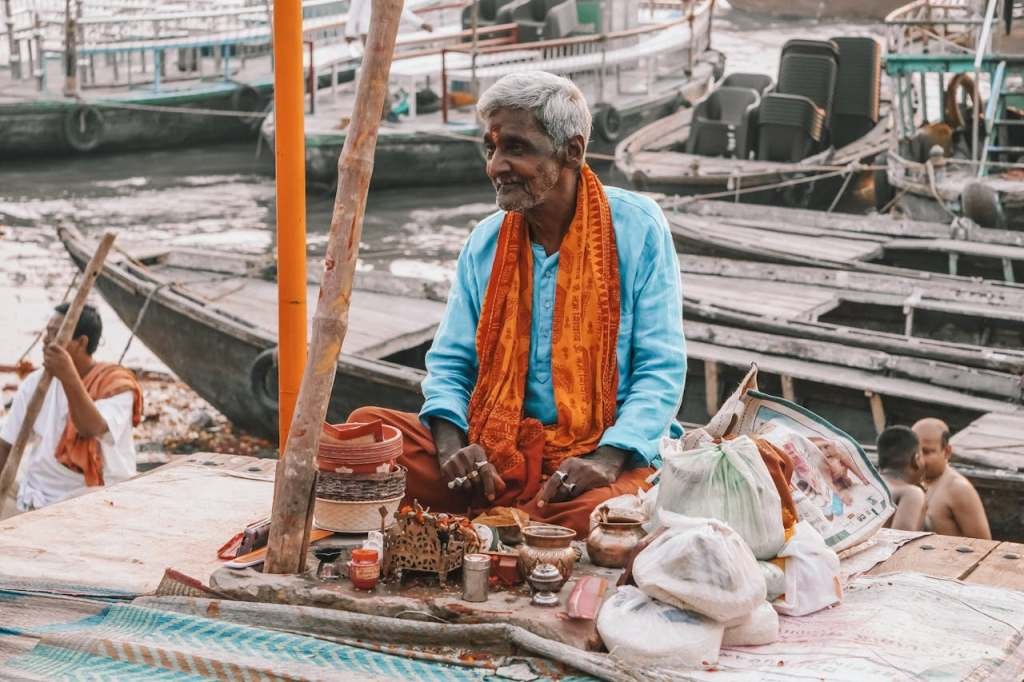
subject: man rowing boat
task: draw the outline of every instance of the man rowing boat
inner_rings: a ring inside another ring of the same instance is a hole
[[[57,307],[46,328],[44,343],[44,367],[56,380],[51,383],[32,429],[36,443],[25,452],[15,489],[0,492],[0,518],[43,507],[85,492],[90,487],[109,485],[127,479],[136,474],[136,458],[132,430],[141,420],[143,403],[141,387],[131,371],[118,365],[93,360],[102,332],[102,321],[96,309],[88,304],[83,309],[71,340],[65,348],[53,342],[69,305],[65,303]],[[26,376],[16,393],[9,414],[0,429],[0,471],[4,467],[11,449],[27,416],[27,406],[44,372],[42,368]]]
[[[621,189],[604,187],[584,160],[592,119],[584,96],[571,81],[543,72],[522,72],[503,77],[481,96],[477,109],[483,123],[487,173],[496,190],[499,211],[478,224],[460,254],[447,309],[426,359],[425,402],[418,416],[374,407],[355,410],[349,421],[364,422],[380,419],[404,433],[403,465],[407,468],[407,496],[436,511],[452,512],[515,505],[536,519],[586,532],[590,511],[612,496],[636,492],[659,464],[658,446],[661,436],[682,434],[674,419],[681,401],[686,369],[678,262],[665,217],[653,200]]]

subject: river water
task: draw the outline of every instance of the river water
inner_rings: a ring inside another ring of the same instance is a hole
[[[106,229],[119,230],[121,242],[141,241],[262,252],[270,247],[275,220],[272,156],[264,149],[260,157],[255,142],[210,148],[32,161],[0,159],[0,332],[0,364],[12,363],[27,349],[75,273],[53,230],[64,223],[94,234]],[[473,222],[493,209],[493,192],[484,181],[478,185],[427,190],[370,192],[361,251],[366,267],[385,268],[396,274],[445,277]],[[789,37],[823,38],[839,35],[866,35],[877,31],[876,26],[792,21],[772,21],[732,11],[722,2],[715,18],[713,46],[727,55],[727,70],[777,73],[779,49]],[[308,198],[307,227],[311,243],[323,238],[329,226],[332,196],[312,192]],[[107,336],[97,356],[112,361],[120,357],[129,332],[100,301]],[[126,358],[127,365],[162,370],[162,364],[139,343],[133,343]],[[38,362],[38,346],[30,357]]]

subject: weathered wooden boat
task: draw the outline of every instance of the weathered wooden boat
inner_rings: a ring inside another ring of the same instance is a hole
[[[878,161],[886,170],[875,175],[875,195],[878,208],[893,206],[911,217],[929,220],[948,220],[950,216],[964,215],[982,226],[1024,230],[1024,93],[1019,80],[1024,71],[1024,28],[1021,24],[1019,3],[996,0],[915,0],[886,17],[887,43],[886,71],[894,83],[893,113],[895,123],[886,153]]]
[[[777,81],[763,74],[735,73],[728,75],[694,107],[680,110],[638,130],[615,147],[615,168],[637,189],[669,194],[723,196],[749,202],[791,206],[834,207],[859,178],[871,175],[859,166],[886,148],[889,126],[888,105],[881,100],[881,45],[870,37],[838,37],[828,41],[789,40],[783,48]]]
[[[263,262],[229,254],[164,247],[129,249],[110,258],[95,285],[117,314],[168,367],[237,425],[260,435],[273,436],[277,426],[273,367],[277,321],[275,280]],[[851,347],[839,341],[828,342],[688,320],[686,330],[690,365],[680,419],[704,424],[753,362],[758,363],[761,388],[805,405],[864,442],[873,442],[879,429],[890,423],[904,423],[940,413],[957,430],[986,412],[1021,413],[1020,401],[973,395],[960,388],[978,386],[983,377],[996,378],[997,372]],[[361,272],[352,305],[350,327],[337,375],[329,416],[341,420],[356,406],[373,403],[412,411],[420,407],[423,360],[444,310],[445,286]],[[59,235],[79,268],[88,260],[91,245],[71,228],[60,228]],[[316,300],[315,285],[311,285],[310,300]]]
[[[382,123],[377,143],[371,187],[426,186],[485,181],[482,135],[474,108],[475,95],[505,74],[530,68],[570,76],[586,95],[595,118],[589,150],[593,163],[611,155],[622,136],[699,98],[723,68],[723,56],[709,49],[712,0],[696,0],[686,6],[686,15],[641,11],[637,2],[623,4],[623,11],[597,13],[589,24],[581,26],[575,0],[513,0],[499,5],[496,21],[477,29],[478,42],[396,57],[391,69],[392,121]],[[354,87],[344,87],[318,93],[314,112],[306,115],[306,180],[332,186],[336,181],[336,165],[354,102]],[[272,146],[275,124],[272,115],[262,125],[264,140]]]
[[[682,198],[662,200],[677,247],[682,252],[762,261],[808,265],[925,279],[956,278],[966,286],[974,279],[989,280],[977,285],[992,292],[1020,291],[1024,276],[1024,232],[979,227],[968,221],[954,221],[952,225],[932,222],[893,219],[887,216],[850,216],[799,209],[748,205],[717,201],[693,201]]]
[[[889,13],[903,4],[903,0],[729,0],[730,7],[741,11],[783,18],[842,19],[881,20]]]
[[[853,271],[716,258],[683,254],[679,259],[683,276],[684,307],[687,319],[811,340],[836,342],[853,347],[893,353],[898,362],[905,356],[988,370],[975,375],[958,372],[952,386],[980,394],[1013,399],[1021,397],[1024,368],[1024,290],[1010,289],[998,292],[975,283],[903,277]],[[929,370],[923,367],[921,376],[929,376]]]
[[[37,24],[14,27],[15,59],[0,53],[0,63],[9,67],[0,79],[0,158],[9,159],[173,147],[258,138],[260,126],[272,101],[273,79],[268,6],[261,5],[187,11],[152,11],[103,14],[87,13],[75,20],[78,37],[70,49],[66,44],[63,13],[31,13]],[[337,0],[305,0],[303,32],[309,47],[305,65],[321,84],[350,80],[361,58],[359,51],[345,44],[342,37],[348,3]],[[431,34],[417,33],[402,35],[422,50],[424,39],[438,44],[460,41],[458,26],[451,25]],[[79,66],[70,92],[62,63],[70,57]]]

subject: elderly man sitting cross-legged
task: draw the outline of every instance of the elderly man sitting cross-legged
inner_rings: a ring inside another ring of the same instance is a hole
[[[434,511],[460,512],[515,505],[537,520],[564,525],[584,534],[591,510],[612,496],[637,491],[658,464],[658,442],[663,435],[681,433],[674,419],[681,401],[686,368],[678,262],[665,218],[653,200],[619,189],[605,188],[584,161],[592,120],[585,98],[573,82],[541,71],[506,75],[482,95],[477,108],[483,123],[487,173],[495,188],[500,211],[479,223],[460,254],[446,312],[426,361],[425,402],[418,416],[376,408],[360,408],[349,419],[364,423],[378,418],[404,432],[403,465],[408,468],[407,500],[416,499]]]

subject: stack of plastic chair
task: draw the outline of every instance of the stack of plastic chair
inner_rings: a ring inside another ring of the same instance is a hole
[[[824,129],[824,111],[806,96],[770,93],[762,101],[758,114],[758,160],[796,163],[815,152],[822,140]]]
[[[547,14],[542,36],[544,40],[554,40],[570,36],[576,31],[579,25],[577,9],[575,0],[567,0],[549,9]]]
[[[880,100],[882,47],[875,39],[868,37],[838,37],[831,40],[839,47],[839,75],[833,105],[830,129],[830,139],[833,146],[838,148],[856,141],[877,125],[880,115]]]
[[[825,113],[826,129],[829,124],[839,70],[839,50],[837,45],[831,41],[818,41],[795,39],[787,42],[783,47],[777,91],[783,94],[806,96]]]
[[[758,93],[750,88],[721,86],[715,90],[696,105],[686,148],[688,153],[706,156],[722,156],[747,159],[751,148],[749,141],[760,100]]]
[[[478,27],[492,26],[498,24],[497,18],[499,12],[510,0],[477,0],[478,10],[477,23]],[[462,26],[464,30],[469,30],[472,26],[473,3],[463,8],[461,19]]]
[[[517,24],[519,41],[523,43],[534,42],[542,39],[548,13],[552,9],[558,4],[555,0],[529,0],[525,4],[517,5],[512,14],[512,20]]]
[[[775,83],[769,75],[750,73],[733,73],[725,77],[722,83],[722,87],[730,87],[747,88],[756,91],[759,96],[763,96],[774,89]]]

